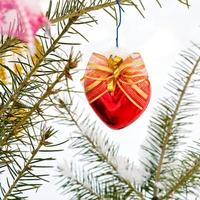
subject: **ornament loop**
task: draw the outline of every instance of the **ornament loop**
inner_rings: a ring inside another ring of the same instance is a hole
[[[121,25],[122,19],[122,12],[125,12],[120,3],[120,0],[116,0],[117,6],[118,4],[119,14],[119,20],[117,21],[119,21],[117,25],[116,32],[116,46],[118,49],[119,45],[119,29]]]

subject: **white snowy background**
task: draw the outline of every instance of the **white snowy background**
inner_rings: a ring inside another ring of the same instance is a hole
[[[99,125],[110,138],[120,145],[120,154],[129,157],[137,164],[142,155],[140,154],[141,145],[147,135],[147,128],[151,114],[159,98],[165,95],[165,91],[163,87],[169,79],[168,73],[173,73],[174,69],[173,67],[179,59],[179,53],[183,50],[191,46],[191,41],[200,42],[200,0],[191,0],[191,6],[189,10],[175,0],[161,1],[163,8],[160,8],[157,4],[155,0],[143,0],[146,9],[145,14],[145,19],[141,17],[137,11],[133,8],[125,8],[125,13],[123,14],[122,25],[120,29],[120,47],[130,52],[140,52],[145,62],[149,75],[152,86],[152,97],[148,108],[138,120],[131,125],[119,131],[113,131],[108,128],[92,113],[91,109],[85,99],[84,95],[81,97],[83,101],[83,105],[92,115],[92,119],[97,120]],[[102,53],[114,49],[115,45],[115,21],[102,11],[94,13],[97,17],[99,24],[92,27],[83,27],[82,30],[89,40],[89,43],[83,41],[82,45],[78,48],[83,54],[83,58],[79,66],[81,69],[85,68],[87,62],[90,55],[94,51]],[[30,193],[29,200],[42,200],[46,199],[51,200],[66,200],[67,197],[60,195],[55,184],[55,179],[52,175],[50,179],[50,183],[45,184],[36,193],[34,192]],[[59,160],[54,162],[55,167],[60,162],[70,156],[69,152],[66,151],[56,155]],[[45,11],[48,0],[40,0]],[[192,137],[194,138],[198,136],[198,132],[194,130]],[[77,88],[83,90],[81,83],[77,83]],[[48,173],[55,174],[55,168],[48,171]],[[84,73],[80,70],[80,78]],[[199,118],[195,119],[198,123]],[[67,128],[62,132],[66,132]]]

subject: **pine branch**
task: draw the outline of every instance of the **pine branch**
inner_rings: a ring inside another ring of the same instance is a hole
[[[36,149],[32,152],[32,156],[29,159],[26,164],[22,169],[19,173],[18,171],[18,175],[14,182],[11,184],[9,189],[4,196],[3,200],[7,200],[12,193],[13,190],[16,186],[18,182],[27,170],[29,170],[29,166],[32,161],[37,153],[38,153],[40,148],[41,148],[43,144],[42,140],[38,145]]]
[[[16,90],[14,94],[10,96],[10,98],[5,104],[0,111],[0,115],[3,115],[5,111],[12,110],[14,105],[14,103],[12,106],[8,106],[13,102],[17,102],[20,95],[21,95],[21,91],[22,91],[24,87],[27,87],[29,79],[33,76],[40,67],[41,63],[43,62],[47,55],[48,55],[53,51],[54,51],[59,41],[63,36],[69,29],[73,23],[78,19],[76,18],[69,20],[68,24],[67,24],[63,30],[59,35],[54,41],[47,51],[46,51],[44,55],[32,69],[27,75]],[[51,94],[52,94],[52,91],[55,86],[65,75],[65,71],[64,70],[54,82],[50,87],[49,85],[46,91],[40,99],[31,109],[16,126],[13,131],[15,134],[15,131],[25,123],[26,123],[27,119],[33,114],[33,112],[37,110],[42,102]],[[8,143],[7,142],[10,136],[10,134],[9,134],[5,136],[3,140],[0,141],[0,145],[1,147]]]
[[[96,11],[104,9],[106,12],[106,8],[108,8],[116,5],[117,4],[116,0],[109,0],[104,2],[102,1],[98,1],[94,0],[91,2],[90,2],[89,6],[85,6],[87,5],[87,1],[79,1],[75,0],[75,7],[77,10],[72,10],[71,12],[67,13],[62,12],[62,14],[60,17],[58,11],[61,6],[63,6],[61,10],[64,11],[66,6],[73,8],[73,1],[69,2],[69,6],[67,3],[63,4],[62,5],[62,1],[60,0],[58,4],[57,2],[56,10],[54,12],[52,17],[50,17],[51,10],[52,6],[52,2],[50,3],[49,10],[47,13],[47,15],[50,19],[51,23],[56,23],[60,22],[69,18],[75,17],[79,17],[89,13],[89,12]],[[123,5],[131,6],[135,7],[142,17],[144,17],[144,15],[143,13],[137,4],[132,0],[122,0],[119,2]],[[189,1],[187,0],[177,0],[181,3],[189,7]],[[140,0],[139,0],[139,4],[140,4],[143,10],[145,10],[145,8],[143,2]],[[154,0],[160,5],[158,6],[162,7],[160,2],[158,1],[160,0]],[[78,9],[77,8],[77,4],[79,4],[80,8]],[[67,9],[68,11],[70,10],[68,9]]]
[[[74,67],[79,61],[79,55],[74,58],[73,57],[72,52],[69,57],[68,63],[66,65],[64,69],[52,84],[48,86],[47,90],[44,93],[40,98],[38,102],[34,104],[34,105],[30,110],[20,121],[20,122],[15,125],[13,132],[15,132],[19,127],[23,126],[26,122],[32,115],[36,110],[38,110],[42,102],[48,97],[53,94],[55,94],[54,90],[53,92],[55,86],[62,80],[62,78],[66,76],[66,74],[69,70],[69,69]]]
[[[8,110],[8,106],[10,105],[10,103],[14,101],[14,102],[17,101],[18,98],[21,93],[22,89],[26,86],[29,80],[36,72],[40,66],[40,65],[44,60],[51,52],[55,50],[56,46],[61,38],[62,38],[64,34],[68,31],[71,26],[77,19],[78,18],[72,18],[71,20],[70,18],[68,23],[65,27],[61,33],[54,41],[48,50],[46,51],[44,55],[33,68],[30,72],[28,75],[27,73],[27,75],[18,88],[15,92],[10,98],[4,106],[0,111],[0,114],[4,113],[7,108]]]
[[[87,149],[89,150],[80,150],[80,151],[83,155],[85,151],[88,152],[90,155],[91,156],[89,157],[97,156],[93,158],[96,159],[92,162],[95,162],[95,160],[98,160],[98,162],[102,161],[104,164],[104,161],[107,165],[113,172],[118,180],[127,186],[128,186],[128,190],[125,194],[125,191],[123,191],[123,195],[134,193],[138,199],[144,200],[143,194],[142,193],[138,191],[138,189],[131,184],[128,180],[123,177],[119,175],[118,169],[116,167],[108,158],[109,157],[102,152],[104,151],[101,151],[100,147],[96,145],[89,135],[85,132],[88,132],[88,130],[86,131],[83,129],[81,124],[85,122],[86,120],[80,124],[78,123],[79,119],[77,119],[73,112],[70,110],[69,106],[64,103],[61,99],[59,99],[60,107],[66,111],[69,117],[68,120],[78,128],[80,136],[75,137],[75,136],[69,140],[73,140],[73,138],[79,140],[81,140],[80,145],[82,146],[79,146],[79,142],[77,140],[77,147],[75,142],[73,146],[76,149],[83,148],[83,149],[88,147],[88,149],[90,145],[91,150]],[[105,171],[105,174],[109,174],[108,172],[106,173]],[[91,153],[94,152],[94,155],[92,156],[93,153]],[[91,129],[94,131],[94,128]],[[108,145],[108,142],[104,142],[107,143]],[[92,151],[91,152],[90,154],[89,152]],[[83,144],[84,141],[84,146]]]
[[[163,141],[163,144],[161,148],[161,152],[156,172],[155,182],[159,182],[160,181],[160,177],[163,163],[164,162],[165,154],[167,146],[169,143],[170,138],[173,133],[173,126],[176,119],[181,106],[181,104],[188,88],[191,81],[193,77],[193,76],[196,72],[198,65],[199,67],[200,60],[200,56],[196,61],[196,62],[193,67],[191,72],[188,76],[184,86],[179,96],[179,98],[176,104],[176,106],[173,114],[169,124],[166,131],[166,135]],[[157,196],[157,189],[155,186],[154,191],[154,196]]]
[[[199,101],[196,99],[194,90],[198,88],[195,83],[199,68],[200,59],[199,54],[199,47],[194,45],[196,49],[194,50],[189,49],[188,51],[184,51],[181,56],[184,60],[178,64],[176,76],[171,76],[172,80],[168,85],[167,89],[171,96],[160,101],[156,109],[156,112],[151,121],[149,126],[150,134],[148,141],[147,139],[148,144],[143,147],[148,156],[146,157],[147,163],[144,160],[142,161],[146,169],[150,171],[151,175],[145,185],[143,189],[155,198],[158,198],[162,192],[166,191],[169,183],[173,183],[177,179],[173,179],[173,173],[177,170],[170,166],[177,162],[177,159],[181,156],[181,152],[178,152],[178,150],[181,146],[189,130],[186,129],[186,125],[190,125],[192,123],[190,120],[197,110]],[[159,188],[164,186],[165,190],[161,188]]]
[[[182,188],[187,185],[188,185],[190,180],[194,179],[195,174],[200,173],[200,157],[198,156],[192,163],[189,169],[187,169],[181,173],[177,179],[177,182],[173,183],[173,184],[169,189],[167,193],[162,197],[161,196],[160,200],[169,199],[173,196],[172,195],[176,194],[180,188]],[[192,188],[196,186],[192,184]],[[196,178],[199,180],[199,177]]]
[[[25,165],[20,169],[22,170],[18,171],[17,175],[13,182],[9,187],[8,191],[4,194],[3,200],[8,200],[12,194],[14,189],[17,189],[18,182],[22,179],[27,171],[31,170],[32,166],[31,165],[36,156],[41,148],[42,147],[47,145],[48,144],[47,140],[52,133],[51,134],[51,130],[48,130],[42,134],[41,139],[38,144],[36,148],[34,148],[29,159],[27,159]]]
[[[200,148],[200,143],[195,141],[190,148],[185,151],[184,150],[184,155],[182,159],[178,162],[177,163],[175,168],[171,174],[169,180],[165,185],[167,186],[160,196],[160,199],[167,199],[172,198],[179,199],[184,193],[188,194],[192,199],[191,195],[196,196],[198,200],[200,185],[200,156],[199,152],[200,152],[199,146]]]
[[[70,167],[66,162],[62,167],[58,167],[58,172],[61,174],[58,176],[60,180],[57,184],[61,184],[61,188],[63,189],[63,194],[68,193],[68,192],[74,194],[75,197],[76,195],[76,199],[84,198],[85,199],[88,197],[92,200],[92,199],[97,200],[103,200],[103,198],[95,191],[93,186],[92,185],[94,182],[86,171],[85,170],[81,171],[83,172],[77,171],[74,173],[75,170],[74,169],[78,167],[72,164],[74,163],[70,163]],[[69,189],[70,187],[70,191]]]
[[[49,86],[45,92],[41,97],[39,100],[31,109],[21,120],[20,122],[15,125],[13,132],[17,132],[15,131],[19,129],[18,128],[22,126],[26,123],[27,119],[29,119],[36,110],[38,110],[42,102],[49,96],[54,93],[53,91],[54,87],[58,84],[65,75],[65,71],[63,71],[53,83]]]
[[[96,4],[96,1],[93,1],[95,2],[90,4],[92,5],[91,6],[85,7],[84,8],[84,3],[81,2],[81,6],[82,4],[83,6],[81,9],[71,13],[54,18],[50,18],[51,23],[55,23],[68,19],[68,18],[77,17],[81,16],[90,12],[99,10],[114,6],[117,2],[114,0],[108,0],[110,1],[105,1],[105,3],[98,2],[97,5],[92,6],[94,4]],[[136,7],[137,11],[138,9],[141,14],[143,13],[141,12],[136,4],[129,0],[121,0],[121,4],[125,4],[125,6],[127,2],[129,4],[127,5],[132,5]],[[49,11],[48,15],[50,13]]]

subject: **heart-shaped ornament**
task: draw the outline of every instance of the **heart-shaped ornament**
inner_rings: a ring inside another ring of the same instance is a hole
[[[93,53],[89,61],[84,77],[83,77],[86,96],[91,106],[95,112],[100,118],[103,122],[113,129],[119,129],[123,128],[127,126],[137,119],[144,111],[149,103],[151,92],[151,88],[147,73],[142,59],[139,53],[134,53],[129,55],[124,59],[118,56],[114,56],[112,55],[107,58],[107,57],[97,53]]]

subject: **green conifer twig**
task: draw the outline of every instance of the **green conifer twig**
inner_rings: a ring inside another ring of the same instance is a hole
[[[56,19],[51,19],[51,23],[57,23],[61,21],[65,20],[69,18],[82,16],[83,15],[88,13],[92,11],[96,11],[102,9],[103,9],[114,6],[115,4],[116,6],[116,0],[112,0],[114,1],[107,2],[102,4],[89,7],[84,8],[79,11],[69,14],[55,18]],[[136,4],[134,4],[129,0],[122,0],[120,1],[123,5],[123,3],[130,3],[130,1],[132,5],[133,5],[138,9]]]
[[[200,61],[200,56],[196,61],[196,62],[191,72],[187,78],[187,80],[182,90],[175,108],[174,113],[171,120],[168,128],[166,132],[166,135],[164,139],[163,144],[161,148],[161,152],[158,164],[156,174],[155,181],[157,184],[160,180],[160,177],[162,169],[162,167],[164,159],[166,148],[168,144],[170,138],[173,133],[172,128],[173,130],[173,125],[179,110],[183,98],[191,81],[194,74],[195,74],[196,70],[199,65]],[[157,190],[158,192],[156,185],[154,188],[154,195],[156,198],[157,194]]]
[[[46,136],[49,131],[49,130],[45,131],[41,136],[41,138],[38,144],[37,143],[37,147],[34,149],[33,150],[30,157],[20,171],[18,171],[18,174],[14,181],[9,187],[8,191],[5,194],[3,198],[3,200],[8,200],[10,195],[11,195],[13,190],[17,185],[19,181],[24,175],[24,173],[28,170],[30,170],[30,165],[33,160],[38,153],[41,148],[41,147],[45,146],[46,142]]]
[[[16,102],[18,98],[21,93],[21,91],[27,84],[32,75],[35,74],[38,69],[39,69],[40,65],[47,55],[52,52],[57,44],[64,34],[68,31],[71,26],[77,19],[77,17],[70,19],[68,23],[63,30],[59,35],[54,41],[50,47],[46,52],[45,54],[38,62],[33,68],[30,72],[22,82],[18,88],[15,92],[6,103],[2,108],[0,111],[0,115],[2,114],[9,109],[11,110],[12,109],[14,104],[13,105],[9,107],[10,103],[12,102]],[[13,132],[15,132],[18,128],[22,126],[35,110],[37,110],[44,99],[49,96],[52,92],[52,90],[55,86],[61,79],[65,74],[64,70],[50,87],[48,87],[46,91],[40,99],[33,107],[22,119],[14,128]],[[10,136],[10,134],[8,134],[0,141],[0,145],[1,147],[5,145]]]
[[[200,168],[200,159],[198,156],[194,162],[195,164],[189,169],[185,171],[183,176],[181,176],[179,180],[174,184],[173,185],[169,190],[164,196],[160,198],[160,200],[169,199],[171,198],[171,195],[180,189],[185,184],[190,180],[192,176],[198,172],[199,172]]]
[[[65,109],[70,117],[74,124],[78,129],[81,133],[84,133],[84,131],[81,126],[80,126],[78,122],[71,111],[70,108],[67,107],[64,102],[60,99],[59,101],[61,105],[61,107]],[[137,190],[137,188],[135,188],[128,180],[127,181],[124,177],[120,176],[118,177],[120,181],[121,181],[127,185],[128,185],[129,189],[128,193],[130,193],[134,192],[141,200],[145,200],[142,193]],[[101,152],[102,159],[108,163],[112,168],[115,172],[118,172],[117,168],[108,160],[107,156],[102,153]],[[81,135],[90,143],[92,147],[95,151],[99,152],[95,145],[90,137],[85,134]]]
[[[44,60],[55,48],[59,41],[63,36],[69,29],[73,23],[77,20],[77,17],[73,18],[70,18],[67,24],[60,34],[59,35],[54,41],[47,51],[46,51],[44,55],[33,68],[27,75],[18,88],[15,92],[10,98],[0,111],[0,115],[5,112],[8,108],[11,102],[15,102],[18,98],[21,93],[21,90],[25,87],[32,76],[36,73],[40,66],[40,65]]]

